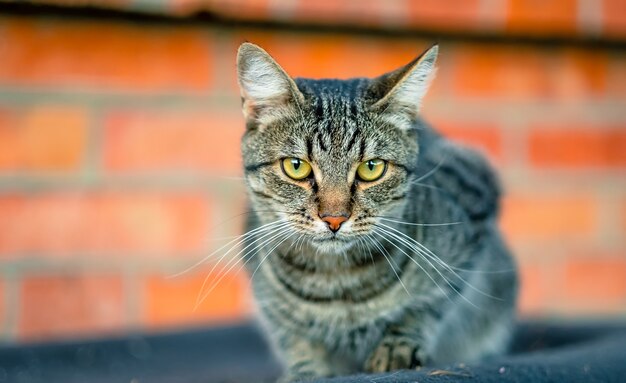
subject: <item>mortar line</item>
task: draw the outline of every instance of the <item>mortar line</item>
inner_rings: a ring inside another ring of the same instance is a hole
[[[202,27],[219,25],[229,27],[236,24],[239,28],[258,29],[273,29],[284,34],[309,33],[351,35],[358,34],[372,37],[376,36],[397,37],[419,37],[453,41],[467,41],[475,43],[508,44],[514,43],[518,45],[533,46],[564,46],[604,47],[616,49],[626,49],[626,44],[618,37],[607,35],[560,34],[556,33],[548,36],[521,32],[506,32],[502,30],[487,30],[475,28],[444,30],[439,27],[432,28],[427,25],[394,24],[391,28],[385,24],[379,24],[376,28],[359,21],[352,23],[335,23],[323,24],[305,20],[291,20],[292,10],[285,7],[277,8],[275,2],[268,12],[276,17],[272,19],[243,19],[216,12],[197,13],[182,17],[161,12],[149,12],[132,9],[99,8],[84,6],[71,7],[49,4],[9,3],[3,4],[4,17],[37,17],[55,20],[96,19],[100,22],[131,22],[135,24],[175,27]]]

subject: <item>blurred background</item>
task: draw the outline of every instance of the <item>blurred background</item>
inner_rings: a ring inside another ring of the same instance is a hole
[[[245,204],[239,146],[244,127],[235,75],[235,51],[243,40],[261,44],[293,77],[373,77],[405,64],[434,42],[440,42],[439,73],[422,109],[424,117],[451,138],[483,150],[499,170],[506,191],[501,225],[520,265],[522,280],[520,316],[564,320],[626,317],[626,2],[622,0],[446,0],[335,1],[323,0],[45,0],[28,2],[0,0],[0,342],[8,343],[105,336],[134,330],[149,331],[228,323],[248,319],[254,314],[246,275],[234,268],[197,309],[193,308],[206,277],[209,284],[219,276],[210,261],[179,276],[173,277],[242,232]]]

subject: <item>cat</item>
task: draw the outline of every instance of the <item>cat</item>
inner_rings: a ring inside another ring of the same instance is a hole
[[[241,143],[247,192],[252,213],[248,217],[244,257],[252,279],[252,288],[266,333],[286,371],[280,381],[287,382],[363,372],[380,372],[476,360],[505,351],[513,328],[517,287],[516,266],[497,229],[499,190],[497,179],[486,160],[476,152],[450,142],[419,118],[420,104],[433,77],[438,50],[437,44],[403,67],[374,79],[358,78],[344,80],[291,78],[267,52],[252,43],[243,43],[238,50],[237,69],[246,129]]]

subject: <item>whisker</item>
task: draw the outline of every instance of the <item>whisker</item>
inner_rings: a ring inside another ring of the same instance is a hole
[[[280,241],[282,237],[289,233],[292,229],[290,227],[286,227],[275,235],[268,239],[267,239],[265,244],[269,244],[273,241]],[[246,261],[240,266],[239,270],[243,268],[248,262],[262,250],[263,246],[264,245],[260,245],[252,255],[244,255],[244,258],[246,258]],[[290,237],[296,233],[292,233],[287,236]],[[272,251],[276,248],[275,247],[270,250]]]
[[[366,250],[369,252],[369,256],[373,266],[375,264],[374,260],[370,247],[368,247],[363,238],[359,237],[357,237],[358,242],[357,245],[359,246],[360,252],[362,252],[364,255]]]
[[[302,251],[302,247],[305,240],[305,235],[304,233],[300,235],[296,241],[298,243],[299,241],[299,249],[300,253]],[[294,248],[296,247],[295,245]]]
[[[448,158],[449,155],[446,151],[438,163],[433,168],[423,175],[417,178],[416,180],[412,181],[413,182],[419,182],[429,177],[433,174],[440,169],[443,164]]]
[[[425,260],[428,264],[445,282],[452,290],[455,293],[465,300],[470,304],[478,309],[478,307],[464,296],[462,294],[446,277],[443,273],[439,270],[427,259],[421,254],[418,251],[417,254],[421,256],[421,259]],[[444,295],[448,300],[453,301],[450,297],[436,281],[425,268],[412,258],[412,257],[402,250],[391,241],[387,238],[384,238],[393,245],[404,254],[418,266],[428,277]],[[411,246],[409,245],[400,238],[389,232],[384,232],[390,235],[407,247],[411,248]]]
[[[432,264],[428,259],[424,257],[424,254],[407,242],[402,240],[402,238],[389,232],[386,232],[389,234],[406,246],[410,248],[415,251],[424,260],[435,270],[452,290],[460,297],[465,301],[475,308],[480,310],[482,308],[478,306],[469,300],[466,296],[461,293],[457,287],[453,285],[445,275]],[[472,286],[469,283],[461,278],[461,280],[469,286]],[[449,296],[445,295],[450,299]],[[426,272],[427,276],[429,274]]]
[[[371,247],[367,246],[365,246],[363,247],[367,248],[371,262],[373,263],[371,264],[375,264],[375,262],[372,251]]]
[[[247,245],[236,254],[224,267],[227,271],[221,270],[216,277],[220,277],[215,281],[213,282],[209,290],[206,294],[202,294],[208,280],[211,276],[217,264],[211,269],[205,278],[200,289],[199,297],[196,302],[194,310],[196,310],[199,305],[231,270],[236,266],[239,261],[239,255],[246,251],[245,250],[254,245],[258,242],[271,236],[272,237],[266,240],[270,241],[290,230],[288,222],[264,234]],[[249,256],[245,263],[241,266],[245,266],[252,257],[253,256]],[[255,252],[251,255],[257,254]]]
[[[284,228],[289,224],[285,223],[280,225],[277,227],[273,227],[266,231],[259,237],[247,245],[228,261],[226,265],[224,265],[223,269],[228,268],[231,264],[235,265],[239,260],[239,255],[243,253],[246,249],[263,239],[274,234]],[[209,278],[213,273],[213,272],[220,263],[232,250],[236,248],[245,241],[245,239],[230,248],[213,266],[204,279],[202,285],[200,289],[200,294],[203,290]],[[219,276],[222,274],[223,270],[217,275]]]
[[[256,273],[260,268],[264,261],[272,254],[274,250],[287,240],[292,237],[295,233],[292,233],[285,236],[280,242],[270,249],[261,261],[257,266],[251,275],[250,279],[251,281],[254,277]],[[288,247],[291,248],[291,247],[292,246]]]
[[[255,233],[253,234],[259,236],[253,239],[253,235],[240,241],[229,249],[216,263],[209,273],[211,273],[214,269],[220,263],[224,256],[229,254],[232,250],[236,249],[248,239],[252,240],[238,251],[227,263],[224,267],[226,267],[234,261],[239,260],[239,256],[243,253],[249,248],[270,237],[274,238],[273,236],[277,235],[277,233],[287,230],[289,225],[288,221],[277,225],[275,227],[267,228],[260,232]]]
[[[246,249],[242,249],[237,255],[237,256],[232,259],[228,263],[217,275],[217,279],[212,282],[207,291],[203,295],[204,288],[208,280],[211,276],[211,273],[207,274],[204,280],[194,307],[194,312],[199,306],[210,294],[220,283],[227,275],[231,274],[231,271],[237,266],[240,259],[239,256]],[[238,272],[259,252],[260,248],[249,256],[243,264],[239,265]],[[288,229],[285,229],[268,240],[268,241],[272,241],[272,240],[288,231]],[[243,256],[246,258],[246,255]]]
[[[467,222],[460,221],[444,223],[414,223],[397,220],[388,218],[381,216],[377,216],[375,217],[381,220],[402,224],[405,225],[416,226],[431,227],[444,226],[457,225],[466,223]]]
[[[287,220],[281,219],[261,226],[247,232],[235,238],[203,258],[191,266],[179,272],[169,276],[167,276],[167,279],[174,278],[178,277],[190,271],[199,266],[208,260],[214,255],[218,253],[223,249],[231,245],[239,240],[239,242],[231,247],[236,247],[245,240],[247,236],[253,235],[263,231],[270,226],[276,224],[280,222],[287,222]],[[225,255],[229,253],[227,252]]]
[[[282,210],[270,209],[249,209],[240,213],[229,216],[220,221],[212,226],[211,228],[219,227],[225,223],[230,221],[236,218],[254,213],[276,213],[289,214],[292,212]]]
[[[411,293],[409,291],[401,279],[392,263],[387,255],[389,255],[390,256],[387,251],[375,238],[370,235],[366,235],[366,238],[370,239],[371,243],[379,249],[379,250],[390,266],[400,284],[409,296],[412,297]]]
[[[433,185],[413,181],[408,184],[412,185],[416,185],[422,187],[431,189],[439,191],[443,191],[444,189],[440,187]]]
[[[494,299],[499,300],[504,300],[501,298],[495,297],[477,288],[467,281],[456,272],[453,267],[449,265],[433,252],[422,244],[404,233],[390,226],[380,223],[375,225],[381,225],[399,234],[411,242],[409,243],[415,244],[414,250],[423,255],[431,259],[447,269],[457,278],[467,285],[470,288],[484,296]]]
[[[348,267],[350,266],[350,261],[346,250],[343,250],[342,253],[342,257],[344,260],[345,265]]]
[[[381,220],[393,222],[406,225],[417,226],[423,226],[430,227],[454,225],[460,224],[464,224],[467,222],[461,221],[445,223],[416,223],[406,222],[389,218],[385,216],[373,216]],[[504,269],[498,270],[480,270],[468,269],[447,265],[450,268],[457,271],[473,273],[498,274],[496,273],[508,273],[512,272],[516,270],[515,268]],[[408,237],[412,240],[413,238]],[[417,243],[422,246],[424,245]]]
[[[394,243],[388,238],[377,232],[373,233],[377,234],[387,241],[406,256],[423,271],[436,286],[451,302],[453,300],[449,296],[424,267],[412,257],[404,251]],[[445,281],[454,289],[454,288],[440,272],[431,264],[431,267],[440,274]],[[385,234],[393,235],[393,233],[389,233],[381,229]]]
[[[214,228],[222,226],[226,223],[242,216],[248,215],[254,213],[277,213],[290,214],[290,212],[286,211],[271,209],[258,210],[256,209],[250,209],[243,212],[228,217],[218,222],[210,227],[210,229],[214,229]],[[210,238],[205,241],[212,241],[217,238]],[[277,220],[276,222],[281,220]]]

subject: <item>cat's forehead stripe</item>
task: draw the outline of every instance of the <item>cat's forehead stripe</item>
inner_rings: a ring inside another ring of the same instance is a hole
[[[325,152],[328,150],[327,146],[324,142],[324,140],[323,135],[319,132],[317,132],[316,136],[318,143],[320,149]]]
[[[355,128],[349,141],[348,142],[346,149],[346,151],[351,151],[355,143],[357,138],[360,134],[360,131],[357,126],[357,128]]]
[[[323,101],[321,98],[316,98],[315,105],[315,114],[316,118],[320,119],[324,116],[324,112]]]
[[[306,150],[307,156],[311,161],[313,157],[313,155],[312,157],[313,151],[313,144],[312,140],[310,136],[307,136],[306,141],[306,146],[307,146]]]

